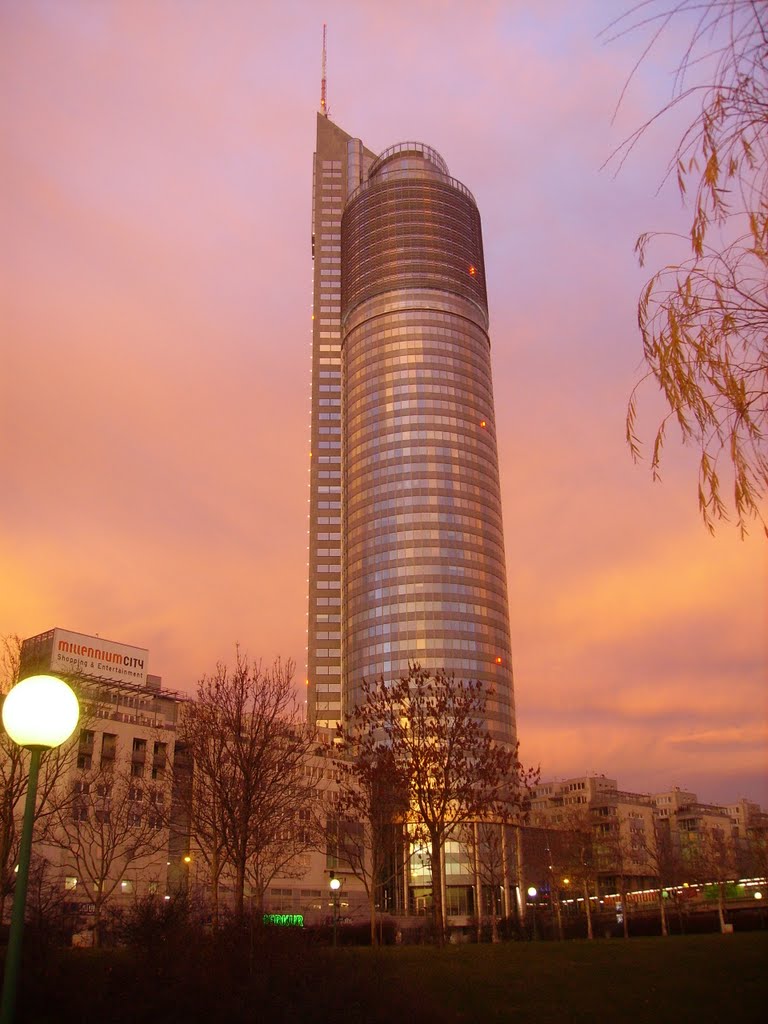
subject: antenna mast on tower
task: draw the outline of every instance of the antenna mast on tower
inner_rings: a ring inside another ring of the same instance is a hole
[[[327,27],[324,22],[323,27],[322,69],[320,111],[324,116],[328,117],[330,112],[327,103],[326,57],[326,39]]]

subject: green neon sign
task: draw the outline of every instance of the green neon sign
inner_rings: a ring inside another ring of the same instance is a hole
[[[269,914],[265,913],[263,916],[263,923],[266,925],[273,925],[287,927],[303,927],[304,923],[304,919],[302,914]]]

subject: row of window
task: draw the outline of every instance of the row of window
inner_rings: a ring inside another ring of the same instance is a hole
[[[398,462],[407,463],[407,467],[436,467],[439,474],[448,475],[463,472],[495,475],[496,465],[495,452],[491,445],[481,442],[469,435],[446,430],[434,431],[422,430],[382,431],[377,434],[373,428],[370,439],[351,450],[347,446],[347,465],[356,482],[361,469],[371,465],[375,471],[391,473],[397,476]],[[431,444],[409,444],[409,442],[431,440]]]
[[[408,286],[393,292],[377,294],[366,301],[364,309],[352,317],[351,323],[359,322],[365,319],[402,312],[408,317],[415,312],[427,311],[439,317],[444,315],[446,323],[455,322],[456,315],[482,327],[486,321],[478,321],[478,315],[482,315],[475,304],[454,293],[437,294],[431,287]]]
[[[481,624],[459,620],[445,619],[427,623],[409,622],[392,623],[389,636],[401,638],[373,642],[376,638],[373,628],[350,631],[347,636],[350,652],[354,651],[356,657],[394,654],[401,652],[426,650],[428,646],[430,651],[443,650],[470,652],[488,655],[488,664],[499,664],[495,659],[502,657],[502,664],[508,655],[509,640],[497,627],[488,627]],[[429,641],[425,635],[425,629],[429,629]]]
[[[442,495],[425,481],[422,493],[401,493],[394,497],[383,497],[379,494],[369,494],[370,500],[365,507],[354,511],[348,510],[347,526],[349,530],[363,519],[366,523],[373,523],[383,516],[396,510],[411,510],[415,514],[422,512],[426,514],[436,511],[439,516],[444,512],[448,514],[457,510],[467,512],[495,524],[501,531],[502,523],[500,509],[496,504],[470,499],[461,494]]]
[[[462,678],[491,682],[496,686],[499,674],[507,675],[506,669],[497,670],[496,666],[486,660],[455,657],[441,648],[429,650],[429,656],[435,667],[444,668]],[[360,679],[378,678],[381,674],[389,678],[407,673],[414,651],[406,657],[370,660],[357,664],[347,664],[345,674],[349,694],[352,701],[357,699]],[[506,706],[494,711],[489,702],[486,706],[486,720],[491,721],[507,722],[512,719]],[[425,659],[420,658],[421,665],[427,667]]]
[[[499,497],[488,499],[487,491],[483,492],[481,501],[467,496],[463,491],[459,493],[442,493],[437,480],[428,479],[411,483],[409,487],[403,486],[396,497],[382,498],[380,489],[372,488],[358,496],[358,508],[347,507],[347,525],[350,536],[353,529],[361,523],[367,524],[376,521],[380,514],[399,508],[422,509],[426,512],[436,508],[451,511],[457,508],[472,512],[484,518],[501,530],[502,522]]]
[[[450,595],[474,598],[498,607],[500,602],[503,607],[506,603],[506,587],[500,590],[497,586],[492,589],[465,582],[447,582],[441,578],[436,581],[420,581],[416,586],[423,587],[425,595],[434,589],[439,589],[439,597]],[[396,597],[406,597],[414,593],[414,582],[400,582],[393,585],[378,586],[366,591],[369,602],[378,602]],[[349,610],[349,616],[365,609],[354,608]],[[390,575],[397,578],[397,572],[390,571]]]
[[[365,393],[354,396],[354,387],[348,387],[348,395],[364,411],[367,395],[373,405],[385,400],[389,393],[428,397],[434,395],[443,395],[456,398],[456,409],[461,408],[468,401],[476,407],[492,408],[491,392],[490,387],[472,390],[466,375],[447,371],[439,373],[436,368],[429,377],[422,370],[409,366],[377,375],[372,381],[365,381],[360,384]]]
[[[367,322],[349,331],[346,340],[348,367],[351,371],[358,372],[358,366],[379,361],[384,357],[411,352],[415,354],[432,355],[453,352],[481,371],[487,368],[489,348],[487,336],[473,325],[468,325],[465,321],[453,327],[438,326],[427,322],[417,325],[412,323],[402,326],[390,326],[390,317],[385,317],[373,323]]]
[[[470,498],[476,498],[475,510],[487,514],[500,521],[500,500],[498,489],[489,487],[486,481],[477,486],[470,481],[475,478],[468,475],[456,475],[454,479],[448,479],[440,471],[441,467],[434,465],[429,475],[410,479],[407,474],[383,473],[378,478],[374,472],[367,473],[359,482],[362,486],[348,487],[346,495],[346,512],[351,517],[359,513],[363,522],[369,521],[379,504],[377,497],[381,493],[384,476],[388,476],[397,482],[397,488],[389,487],[389,493],[396,494],[398,500],[406,501],[413,495],[418,498],[436,498],[438,505],[449,508],[460,498],[465,501]],[[350,517],[349,527],[351,533],[352,521]]]
[[[77,876],[66,876],[64,879],[64,889],[71,892],[76,890],[81,881]],[[127,895],[132,894],[136,891],[134,880],[124,879],[120,883],[120,893]],[[147,890],[149,895],[157,894],[159,890],[159,882],[155,880],[149,880]],[[98,890],[98,883],[92,882],[95,891]],[[87,883],[83,880],[82,884],[85,888]]]
[[[400,316],[368,310],[369,315],[364,318],[360,316],[346,317],[348,343],[352,360],[363,360],[366,354],[362,342],[378,357],[385,354],[393,354],[403,347],[412,347],[414,351],[454,349],[465,354],[467,359],[479,365],[488,360],[490,344],[487,333],[477,323],[457,314],[448,314],[439,317],[413,310]]]
[[[455,528],[464,532],[488,534],[489,529],[492,538],[501,541],[502,532],[489,524],[487,520],[457,512],[430,511],[421,509],[417,512],[409,511],[399,511],[377,517],[368,524],[368,528],[373,531],[374,538],[381,531],[397,530],[398,532],[414,530],[414,540],[425,531],[431,531],[432,527],[438,527],[437,535],[442,536],[443,531]]]
[[[399,429],[399,423],[372,422],[352,436],[346,434],[347,464],[355,467],[359,464],[382,464],[395,459],[401,452],[410,459],[425,458],[432,459],[441,458],[450,463],[463,458],[471,469],[475,464],[486,472],[490,469],[496,476],[496,452],[493,440],[482,429],[475,435],[468,431],[463,432],[433,429]],[[424,417],[416,421],[420,427],[424,427]]]
[[[489,529],[482,523],[471,519],[472,526],[457,529],[452,523],[440,528],[433,528],[431,523],[421,528],[414,528],[412,516],[410,522],[401,524],[378,520],[373,523],[369,522],[349,531],[346,549],[348,558],[358,556],[357,548],[362,547],[364,554],[382,544],[394,544],[405,543],[416,544],[437,541],[442,545],[458,545],[473,544],[480,550],[490,549],[502,554],[504,549],[500,532],[494,529]],[[325,554],[332,554],[330,548]]]
[[[352,475],[345,492],[345,508],[350,515],[370,509],[376,497],[377,487],[404,499],[411,494],[443,496],[447,499],[443,504],[449,507],[453,495],[477,499],[481,508],[492,512],[499,509],[500,497],[496,481],[489,475],[483,476],[466,465],[452,465],[448,463],[419,461],[406,463],[402,466],[387,466],[376,472],[376,466]],[[369,515],[362,515],[355,525],[367,527],[373,517]],[[350,520],[347,535],[352,535],[352,524]]]
[[[434,381],[444,382],[459,381],[476,386],[476,391],[482,389],[483,396],[491,394],[490,369],[482,370],[469,361],[431,350],[424,353],[405,351],[398,355],[381,356],[370,354],[355,366],[349,366],[349,341],[344,350],[344,370],[346,374],[347,392],[350,402],[362,401],[362,394],[374,388],[378,389],[382,383],[394,378],[393,370],[398,378],[404,378],[412,368],[417,368],[420,381],[426,386]]]
[[[453,670],[465,664],[475,672],[487,674],[504,670],[504,656],[500,666],[496,660],[499,656],[496,647],[485,643],[446,638],[428,640],[422,636],[403,641],[392,641],[390,650],[385,650],[386,644],[364,644],[351,648],[346,652],[345,671],[347,677],[369,678],[371,665],[363,662],[375,658],[380,665],[375,674],[390,671],[393,666],[403,665],[407,668],[409,660],[416,656],[423,660],[422,652],[428,651],[431,661],[437,659],[440,665]],[[456,655],[473,655],[466,663]]]
[[[458,560],[465,566],[473,564],[492,567],[495,561],[503,565],[503,552],[492,552],[486,549],[474,550],[465,545],[447,545],[411,547],[390,546],[383,550],[368,552],[361,557],[350,557],[345,560],[346,570],[352,577],[364,571],[370,572],[372,568],[395,562],[399,564],[414,562],[428,566],[434,572],[444,565],[450,565]],[[340,566],[326,567],[323,571],[330,572],[335,568],[340,572]]]
[[[478,620],[490,620],[506,630],[507,626],[507,617],[504,611],[496,609],[491,606],[441,600],[425,601],[404,600],[400,602],[382,604],[378,603],[348,616],[346,621],[348,630],[354,630],[370,620],[379,618],[386,619],[392,618],[401,619],[429,615],[431,621],[443,621],[433,617],[454,614],[465,616],[476,616]],[[369,635],[383,635],[392,628],[388,622],[376,626],[377,631]]]

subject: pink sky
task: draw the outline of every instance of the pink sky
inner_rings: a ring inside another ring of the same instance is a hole
[[[151,668],[169,688],[188,691],[239,643],[254,657],[292,656],[303,679],[305,648],[311,281],[311,166],[323,20],[329,23],[329,100],[333,119],[375,151],[409,138],[433,145],[476,196],[484,223],[521,752],[546,778],[604,771],[627,789],[693,788],[703,800],[749,797],[768,804],[766,777],[766,547],[757,527],[744,543],[728,524],[709,537],[695,503],[696,457],[670,437],[660,485],[631,460],[623,439],[625,402],[641,366],[634,302],[645,277],[632,256],[636,235],[651,228],[685,228],[688,219],[673,188],[656,193],[681,122],[664,123],[646,137],[617,177],[599,169],[618,142],[666,101],[681,38],[673,35],[641,69],[615,124],[610,119],[626,76],[643,47],[639,36],[604,45],[596,36],[620,8],[615,2],[432,2],[346,3],[150,0],[52,2],[8,0],[0,6],[0,103],[2,107],[0,449],[0,631],[29,635],[57,626],[149,648]],[[658,406],[651,386],[642,403],[642,425],[648,438]]]

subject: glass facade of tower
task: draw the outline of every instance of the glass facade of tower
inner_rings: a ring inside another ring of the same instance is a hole
[[[510,643],[481,226],[477,207],[469,191],[452,177],[438,153],[419,143],[401,143],[378,157],[319,113],[313,180],[312,247],[313,261],[312,398],[310,481],[307,703],[309,722],[330,731],[358,698],[362,679],[391,678],[407,671],[409,660],[487,683],[494,693],[489,709],[489,725],[497,739],[514,742],[515,728]]]
[[[515,727],[506,580],[481,227],[476,203],[467,189],[449,176],[446,165],[435,151],[419,143],[405,143],[383,152],[345,203],[341,231],[342,520],[341,651],[343,704],[349,708],[359,700],[361,681],[399,676],[416,660],[429,668],[444,668],[460,678],[481,680],[493,690],[487,722],[495,738],[514,743]]]

